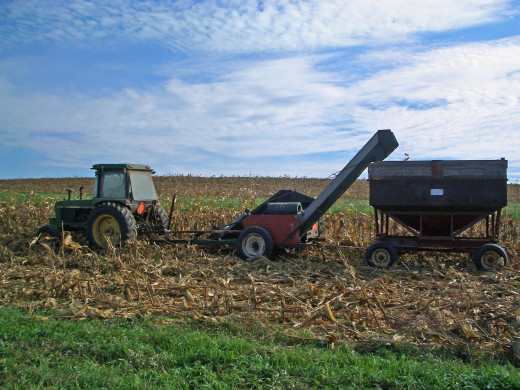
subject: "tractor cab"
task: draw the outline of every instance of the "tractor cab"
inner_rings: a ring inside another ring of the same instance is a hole
[[[135,164],[97,164],[92,167],[96,172],[96,176],[93,199],[95,204],[106,200],[117,201],[128,206],[135,206],[136,210],[141,202],[148,203],[152,203],[157,201],[157,196],[151,174],[153,173],[152,169],[148,166]]]

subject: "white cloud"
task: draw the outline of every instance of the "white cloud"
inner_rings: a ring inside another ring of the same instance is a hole
[[[23,145],[69,165],[83,166],[113,156],[120,160],[148,162],[157,167],[174,165],[180,168],[174,172],[215,174],[229,172],[231,167],[238,173],[287,174],[291,166],[303,168],[301,156],[305,154],[339,152],[351,157],[377,129],[390,128],[395,132],[402,147],[392,157],[399,160],[406,151],[414,159],[447,158],[472,159],[504,157],[516,161],[520,143],[518,135],[520,88],[520,38],[482,44],[470,44],[412,54],[391,70],[383,70],[362,80],[352,82],[347,74],[341,82],[342,73],[316,72],[315,65],[326,57],[308,56],[257,62],[244,62],[218,80],[206,83],[191,83],[173,78],[163,85],[146,90],[128,89],[103,97],[77,97],[67,99],[44,95],[17,95],[14,85],[1,83],[0,120],[6,127],[3,136],[6,143]],[[337,166],[330,161],[306,165],[304,175],[309,174],[307,166],[313,166],[311,175],[326,175],[344,164]],[[262,166],[249,167],[252,161],[262,161]],[[279,160],[290,161],[280,165]]]
[[[382,72],[369,79],[361,81],[349,88],[349,93],[357,103],[356,120],[361,126],[373,123],[385,124],[393,128],[400,137],[402,148],[416,159],[427,158],[453,158],[472,159],[505,157],[514,160],[520,147],[518,123],[520,123],[520,38],[489,43],[472,44],[430,51],[413,56],[408,65]]]
[[[216,2],[212,1],[192,2],[141,1],[131,2],[116,0],[110,2],[85,0],[45,2],[30,0],[18,0],[3,6],[0,22],[0,37],[13,45],[32,41],[78,42],[94,38],[103,39],[103,44],[108,46],[125,42],[142,42],[153,41],[181,51],[252,52],[278,50],[303,50],[311,48],[345,47],[363,44],[380,44],[399,41],[408,36],[420,32],[436,32],[478,25],[503,19],[515,11],[514,2],[507,0],[356,0],[352,1],[334,0],[325,1],[319,0],[297,1],[281,0]]]
[[[115,148],[120,159],[128,159],[135,155],[136,150],[144,156],[157,156],[159,162],[169,157],[194,162],[193,150],[198,150],[200,155],[216,155],[234,159],[255,158],[337,150],[342,148],[340,134],[330,126],[322,124],[341,118],[336,106],[344,96],[343,88],[328,83],[327,75],[312,72],[313,56],[289,59],[248,64],[218,81],[204,84],[189,84],[178,79],[171,79],[165,86],[144,91],[129,89],[101,98],[76,97],[64,99],[57,96],[37,95],[17,96],[11,86],[5,85],[0,95],[0,122],[6,124],[4,134],[9,143],[24,146],[70,163],[84,164],[87,158],[113,155]]]
[[[206,78],[184,77],[190,70],[170,74],[169,79],[141,89],[129,82],[126,88],[89,92],[79,90],[67,96],[31,90],[30,81],[20,88],[12,70],[27,67],[21,74],[30,74],[27,57],[7,58],[0,63],[0,131],[4,146],[29,148],[63,165],[82,167],[106,159],[146,162],[171,172],[215,174],[223,173],[296,174],[325,176],[343,166],[343,158],[321,164],[309,162],[305,154],[340,152],[352,156],[377,129],[393,128],[402,146],[394,158],[407,151],[413,159],[436,158],[509,158],[519,178],[520,170],[516,155],[520,147],[517,125],[520,121],[520,38],[440,48],[440,44],[420,49],[410,43],[415,33],[446,31],[501,20],[516,12],[514,2],[503,0],[420,0],[295,1],[283,0],[258,2],[230,1],[222,8],[219,2],[113,1],[51,1],[17,0],[0,6],[0,38],[6,43],[0,54],[25,44],[68,43],[109,50],[111,45],[155,42],[188,53],[197,73],[208,69],[192,58],[215,56],[226,65]],[[340,48],[361,44],[369,45],[357,56]],[[322,55],[302,54],[333,47],[335,54]],[[280,59],[258,60],[260,52],[272,52]],[[236,59],[235,53],[253,53],[255,59]],[[405,49],[384,45],[407,39]],[[174,57],[176,70],[185,65]],[[165,63],[156,64],[165,73]]]

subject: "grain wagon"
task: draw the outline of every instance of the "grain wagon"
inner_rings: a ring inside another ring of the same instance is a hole
[[[367,249],[366,258],[370,265],[380,267],[390,267],[395,261],[399,253],[414,251],[431,251],[464,252],[472,254],[476,268],[483,270],[504,266],[507,261],[507,254],[503,247],[498,246],[501,210],[507,205],[507,170],[508,162],[504,159],[500,160],[408,161],[375,162],[369,166],[370,204],[373,208],[377,241]]]

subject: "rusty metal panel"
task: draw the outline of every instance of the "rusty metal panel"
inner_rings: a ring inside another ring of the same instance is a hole
[[[300,224],[300,215],[248,215],[243,221],[244,229],[254,226],[259,226],[267,230],[271,236],[275,245],[287,244],[290,245],[295,245],[299,243],[299,230],[294,231]]]
[[[421,161],[385,161],[375,162],[368,167],[369,177],[371,181],[380,180],[385,180],[401,178],[419,178],[426,179],[430,178],[445,179],[467,179],[486,180],[490,179],[495,180],[506,180],[508,163],[504,158],[499,160],[443,160]]]
[[[489,212],[498,210],[507,205],[507,160],[472,160],[470,161],[433,161],[379,162],[372,164],[369,168],[370,192],[370,205],[386,211],[438,211],[461,212],[465,211],[480,212]]]
[[[422,236],[451,236],[456,232],[465,230],[466,227],[473,225],[487,216],[487,214],[471,213],[426,213],[422,214],[418,213],[397,213],[391,215],[391,218],[396,219],[415,230],[419,234]]]

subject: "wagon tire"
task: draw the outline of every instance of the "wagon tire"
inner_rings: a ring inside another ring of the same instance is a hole
[[[474,258],[474,263],[477,269],[483,271],[489,271],[501,269],[507,265],[507,261],[508,259],[506,251],[500,246],[495,244],[485,244],[478,249],[475,253]]]
[[[263,228],[258,226],[254,226],[248,228],[241,232],[237,244],[239,257],[246,261],[251,261],[259,257],[268,257],[272,254],[274,245],[271,235]]]
[[[129,209],[115,202],[107,202],[99,205],[92,210],[88,217],[86,225],[86,237],[91,247],[95,249],[106,249],[110,244],[115,246],[124,244],[125,242],[135,240],[136,236],[136,222],[134,217]]]
[[[39,228],[36,233],[37,243],[40,245],[44,245],[48,246],[51,250],[55,250],[60,246],[61,242],[61,234],[60,229],[53,225],[46,225]]]
[[[366,252],[365,257],[367,261],[368,265],[377,268],[388,268],[392,266],[397,259],[397,253],[393,246],[385,242],[376,242],[369,247]]]

